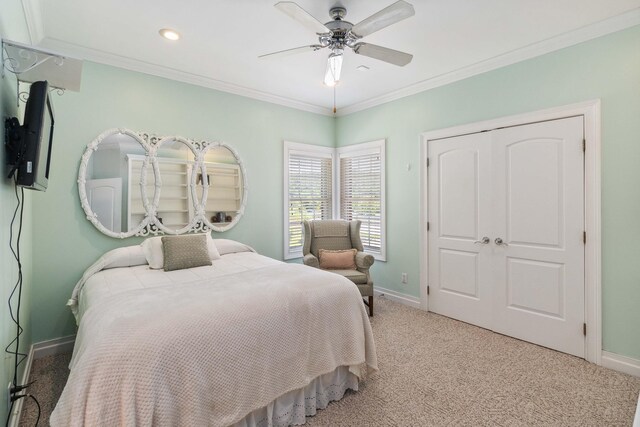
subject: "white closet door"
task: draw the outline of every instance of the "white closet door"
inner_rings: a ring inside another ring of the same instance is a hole
[[[493,131],[493,147],[494,183],[493,188],[495,232],[492,236],[495,272],[493,330],[505,334],[584,358],[584,249],[583,236],[584,226],[583,117],[568,118]],[[501,238],[506,244],[496,244],[495,238]]]
[[[428,234],[429,310],[502,333],[584,358],[584,242],[584,206],[583,117],[575,117],[438,140],[429,142],[428,199],[430,230]],[[484,237],[490,238],[487,244],[481,242]]]
[[[429,310],[438,313],[487,328],[491,328],[492,317],[491,258],[491,248],[489,243],[475,243],[491,236],[491,199],[482,195],[491,194],[491,138],[488,132],[429,142],[429,157],[430,161],[428,197],[430,229],[429,234],[429,281],[430,287]]]

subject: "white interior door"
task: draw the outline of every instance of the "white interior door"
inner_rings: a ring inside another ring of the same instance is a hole
[[[429,279],[430,287],[429,310],[438,313],[487,328],[491,328],[492,316],[492,305],[490,251],[491,222],[492,208],[490,198],[483,196],[491,192],[491,138],[488,132],[429,142],[429,219],[430,223],[429,242]]]
[[[493,153],[494,165],[501,165],[494,170],[495,238],[501,238],[506,244],[494,245],[495,287],[493,330],[584,358],[585,345],[583,332],[584,314],[584,207],[583,120],[582,116],[503,129],[493,132]]]
[[[584,337],[582,331],[584,320],[584,214],[583,117],[570,118],[508,128],[433,141],[429,141],[428,198],[430,230],[428,234],[429,310],[505,334],[579,356],[584,358]],[[489,237],[488,243],[481,243],[484,237]]]

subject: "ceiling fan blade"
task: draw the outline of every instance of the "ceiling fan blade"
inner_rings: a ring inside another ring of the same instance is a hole
[[[273,58],[277,58],[291,55],[310,51],[314,51],[324,48],[320,45],[310,45],[284,50],[270,53],[258,56],[261,58],[265,58],[269,59]]]
[[[412,5],[402,0],[400,0],[370,16],[359,23],[352,27],[351,32],[358,37],[363,37],[375,32],[395,23],[414,15],[415,11]]]
[[[294,2],[284,1],[275,4],[275,7],[303,25],[318,34],[329,33],[330,31],[327,27]]]
[[[400,66],[404,66],[411,62],[413,55],[403,52],[380,46],[367,43],[357,43],[353,49],[355,53],[383,61]]]

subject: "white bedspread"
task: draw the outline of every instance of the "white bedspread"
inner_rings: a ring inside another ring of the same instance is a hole
[[[51,425],[155,425],[159,426],[198,425],[226,426],[240,420],[247,414],[289,391],[303,387],[315,378],[345,365],[361,379],[369,369],[378,370],[370,323],[359,292],[353,283],[341,276],[301,265],[280,263],[255,254],[245,253],[222,256],[231,263],[215,272],[217,266],[183,271],[183,280],[143,280],[149,270],[144,266],[105,270],[105,276],[122,277],[112,280],[87,278],[80,306],[89,305],[82,313],[69,379],[51,419]],[[101,287],[100,280],[112,285]],[[168,273],[156,272],[166,279]]]
[[[206,279],[214,280],[222,276],[267,266],[281,264],[281,262],[252,252],[226,254],[219,259],[212,261],[212,266],[207,266],[166,272],[162,270],[150,269],[147,264],[134,266],[127,268],[90,269],[95,271],[84,280],[80,281],[76,288],[78,289],[77,296],[78,300],[77,315],[78,325],[86,308],[101,303],[103,299],[115,294],[140,289],[144,289],[172,285],[178,286],[202,281]]]

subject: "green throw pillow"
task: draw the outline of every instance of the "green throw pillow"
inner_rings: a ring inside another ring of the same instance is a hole
[[[190,268],[209,265],[212,265],[207,245],[206,236],[201,234],[201,235],[172,236],[162,237],[162,241],[164,256],[164,271],[170,271]]]

